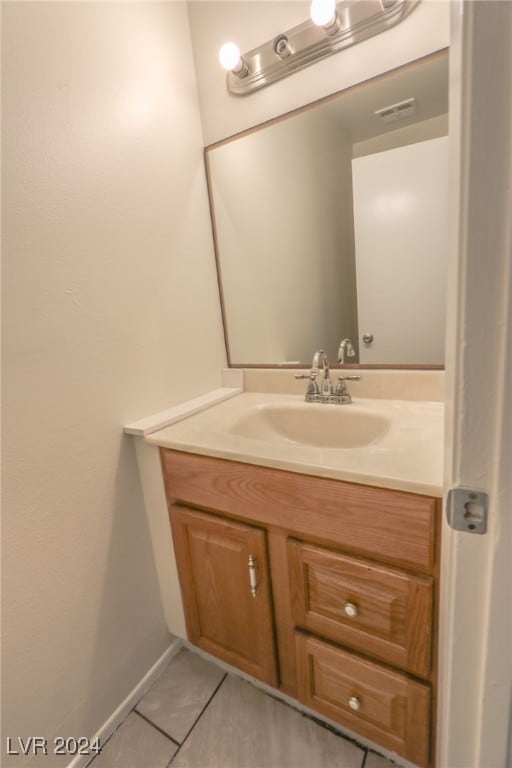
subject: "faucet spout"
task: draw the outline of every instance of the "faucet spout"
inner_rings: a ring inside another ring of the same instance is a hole
[[[312,367],[320,371],[321,364],[325,371],[325,367],[329,368],[328,358],[326,353],[323,349],[315,352],[312,363]]]
[[[338,363],[343,365],[345,360],[345,355],[348,357],[354,357],[356,353],[352,341],[348,338],[341,340],[338,352]]]
[[[322,366],[324,375],[321,387],[321,394],[324,399],[332,395],[333,391],[332,384],[330,377],[330,367],[326,352],[323,350],[318,350],[314,355],[312,365],[312,371],[319,371],[321,364]]]

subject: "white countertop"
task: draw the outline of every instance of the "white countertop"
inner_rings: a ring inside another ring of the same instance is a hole
[[[385,435],[368,445],[348,448],[321,447],[300,443],[281,437],[277,440],[250,437],[235,433],[236,426],[248,413],[271,404],[291,404],[303,402],[303,396],[299,395],[245,392],[143,437],[148,443],[177,450],[227,459],[302,473],[440,497],[443,485],[443,426],[444,406],[442,402],[432,401],[388,400],[355,397],[350,405],[307,404],[310,409],[352,409],[354,415],[358,412],[370,412],[388,418],[391,424]]]

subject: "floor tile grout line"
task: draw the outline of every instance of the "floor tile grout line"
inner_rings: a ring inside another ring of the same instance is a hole
[[[149,718],[143,714],[135,707],[132,711],[134,712],[146,722],[158,731],[173,743],[175,746],[180,747],[180,743],[159,726],[155,723]]]
[[[222,686],[228,676],[226,672],[209,697],[186,734],[181,744],[145,715],[138,711],[137,707],[139,702],[134,706],[102,746],[102,751],[105,746],[113,737],[131,713],[135,713],[143,720],[161,734],[177,748],[176,752],[171,757],[165,768],[172,768],[172,764],[184,745],[191,735],[196,726]],[[371,750],[362,746],[361,744],[345,735],[336,728],[309,714],[298,709],[288,702],[281,699],[270,692],[261,690],[263,694],[301,714],[311,721],[329,731],[341,739],[352,743],[364,752],[359,768],[365,768],[369,754]],[[87,768],[91,767],[98,755],[95,755],[87,764]]]
[[[261,689],[251,684],[258,690],[266,696],[287,707],[299,714],[343,741],[350,743],[363,752],[361,765],[357,768],[364,768],[370,750],[361,745],[360,743],[344,734],[335,727],[295,707],[287,701],[284,701],[270,692]],[[229,674],[230,673],[226,673],[211,695],[199,714],[183,740],[179,748],[172,757],[166,768],[172,768],[173,762],[191,735],[199,721],[222,686]],[[238,680],[244,681],[243,677],[239,677],[235,674]],[[250,681],[245,680],[247,682],[251,685]]]
[[[228,675],[228,673],[225,673],[206,703],[203,707],[181,743],[178,749],[171,759],[166,768],[170,768],[173,762],[185,744],[199,721],[222,686]]]
[[[114,730],[110,734],[105,741],[100,743],[100,750],[98,753],[91,757],[91,760],[87,762],[85,768],[90,768],[93,764],[98,758],[105,748],[105,747],[113,738],[119,730],[124,724],[129,716],[134,710],[133,707],[124,717],[122,721],[118,723]]]

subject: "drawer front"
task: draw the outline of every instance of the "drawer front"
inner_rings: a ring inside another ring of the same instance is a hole
[[[411,680],[404,676],[342,650],[316,638],[296,633],[298,664],[299,699],[305,704],[355,732],[403,756],[418,766],[428,766],[429,750],[430,689],[428,685]]]
[[[294,536],[313,539],[317,543],[327,543],[348,549],[361,556],[366,556],[428,574],[434,570],[436,517],[439,501],[431,497],[355,484],[237,462],[165,449],[160,450],[168,500],[215,511],[257,524],[282,528]]]
[[[406,573],[359,560],[297,541],[288,540],[288,555],[293,617],[296,625],[339,643],[356,649],[423,677],[429,676],[431,663],[432,607],[433,580],[429,577],[413,577]]]

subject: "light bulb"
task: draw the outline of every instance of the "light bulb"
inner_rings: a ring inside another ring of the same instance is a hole
[[[219,52],[219,60],[222,67],[227,70],[234,70],[241,60],[240,55],[240,51],[237,45],[232,42],[228,42],[223,44]]]
[[[238,46],[235,43],[229,42],[224,44],[223,44],[219,52],[219,60],[223,68],[240,78],[243,78],[247,76],[249,72],[249,68],[241,56]]]
[[[310,7],[310,15],[313,22],[319,26],[329,27],[336,21],[336,0],[313,0]]]

